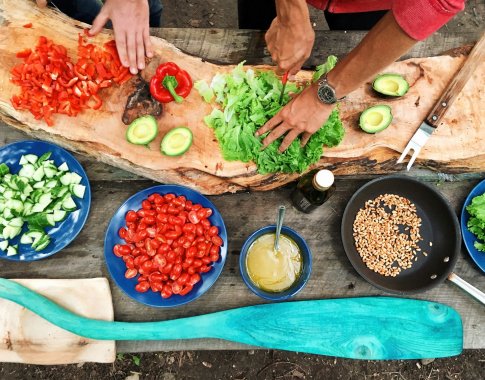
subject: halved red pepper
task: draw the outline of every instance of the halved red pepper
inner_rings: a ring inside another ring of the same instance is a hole
[[[153,98],[162,103],[167,103],[175,100],[178,103],[182,102],[183,98],[187,97],[191,90],[193,85],[190,75],[173,62],[168,62],[166,63],[162,63],[157,69],[156,73],[152,78],[150,82],[150,91]]]

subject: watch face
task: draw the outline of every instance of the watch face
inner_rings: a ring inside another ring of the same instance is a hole
[[[328,104],[332,104],[336,102],[336,98],[334,90],[328,85],[324,84],[319,87],[318,92],[318,96],[320,100],[321,101]]]

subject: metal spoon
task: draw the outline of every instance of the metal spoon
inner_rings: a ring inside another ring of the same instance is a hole
[[[286,209],[284,205],[280,205],[278,210],[278,214],[276,224],[276,234],[275,238],[274,249],[275,253],[278,252],[279,246],[279,241],[281,230],[283,223],[285,212]]]

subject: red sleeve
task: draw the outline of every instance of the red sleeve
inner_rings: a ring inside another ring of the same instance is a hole
[[[440,28],[459,12],[464,9],[465,0],[415,0],[411,1],[403,0],[394,0],[392,9],[395,19],[402,29],[412,38],[418,40],[423,40]]]

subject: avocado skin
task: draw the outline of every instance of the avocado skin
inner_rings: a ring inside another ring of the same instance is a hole
[[[377,105],[366,108],[361,114],[359,118],[359,125],[361,129],[365,132],[370,134],[374,134],[380,132],[384,130],[391,124],[393,119],[392,110],[390,106],[380,104],[382,105]],[[381,113],[386,119],[387,117],[386,123],[381,126],[377,128],[366,126],[365,122],[365,118],[366,114],[371,111],[377,111]]]
[[[394,98],[404,96],[408,92],[409,88],[409,84],[403,76],[399,74],[387,73],[379,75],[375,78],[372,84],[372,88],[376,94],[377,94],[381,97],[386,98]],[[385,90],[381,89],[379,85],[384,79],[393,79],[398,83],[401,88],[396,94],[386,93]]]

